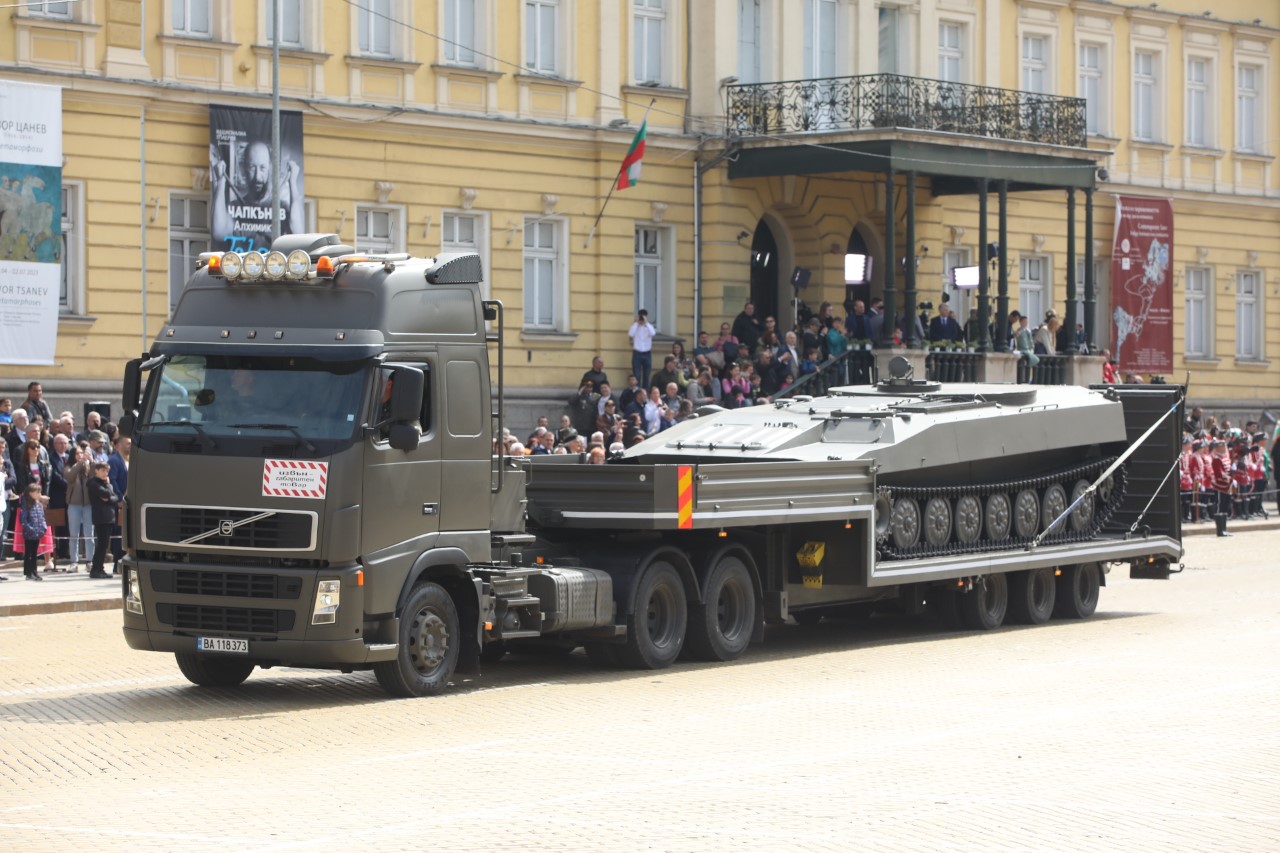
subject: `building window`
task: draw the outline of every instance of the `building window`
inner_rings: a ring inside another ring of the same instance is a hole
[[[35,2],[28,2],[25,6],[24,12],[31,16],[62,20],[73,20],[71,0],[35,0]]]
[[[1249,360],[1260,360],[1263,356],[1261,345],[1262,322],[1260,273],[1256,271],[1239,271],[1236,278],[1236,322],[1237,358]]]
[[[976,301],[971,301],[971,292],[969,288],[957,288],[952,285],[952,273],[955,268],[970,266],[970,248],[963,248],[946,248],[943,252],[942,291],[950,296],[949,303],[955,313],[957,321],[963,326],[969,319],[969,307],[976,307]]]
[[[1081,44],[1080,49],[1078,96],[1086,100],[1086,132],[1091,135],[1104,135],[1107,130],[1104,101],[1106,90],[1104,83],[1104,46],[1097,44]]]
[[[1258,129],[1260,125],[1259,116],[1260,93],[1262,73],[1258,66],[1248,65],[1240,65],[1237,72],[1237,150],[1244,152],[1258,153],[1260,149]]]
[[[1048,54],[1048,38],[1040,35],[1024,35],[1022,39],[1021,57],[1022,87],[1024,91],[1035,93],[1049,93]]]
[[[355,216],[355,247],[358,251],[379,254],[396,253],[403,252],[404,241],[403,226],[403,211],[397,207],[382,207],[357,205]]]
[[[964,55],[963,26],[957,23],[941,22],[939,26],[939,42],[938,75],[940,80],[953,83],[961,83],[964,79]]]
[[[1209,124],[1212,108],[1209,60],[1200,58],[1188,58],[1187,63],[1186,121],[1186,145],[1206,148],[1213,142]]]
[[[1213,279],[1212,270],[1207,267],[1186,267],[1185,340],[1184,354],[1189,357],[1207,358],[1212,355],[1210,332],[1212,325],[1212,315]]]
[[[661,322],[665,305],[662,298],[663,260],[661,235],[658,227],[648,226],[638,226],[635,231],[634,252],[634,262],[635,266],[634,312],[645,308],[656,321]]]
[[[83,288],[83,231],[80,227],[82,214],[80,207],[82,185],[63,182],[61,194],[61,260],[59,308],[61,314],[76,315],[85,314],[85,302]]]
[[[171,0],[171,6],[174,34],[202,38],[210,38],[212,34],[211,0]]]
[[[558,0],[525,0],[525,59],[526,67],[535,72],[550,75],[560,75],[560,68],[558,57],[558,26],[559,4]]]
[[[392,0],[353,0],[357,19],[358,48],[360,53],[367,56],[390,58],[393,54],[392,45],[392,24],[391,20]]]
[[[837,52],[836,31],[837,5],[835,0],[804,0],[804,16],[803,20],[804,42],[803,46],[804,76],[809,79],[819,79],[833,77],[837,74]]]
[[[456,211],[444,211],[441,228],[441,251],[464,251],[475,252],[480,255],[483,269],[487,272],[487,214]],[[485,281],[481,286],[483,294],[488,292],[487,276]]]
[[[444,0],[445,61],[452,64],[472,66],[477,65],[477,0]]]
[[[1047,258],[1040,256],[1021,256],[1020,262],[1019,302],[1018,310],[1027,316],[1033,328],[1037,326],[1043,318],[1048,295],[1046,290],[1048,279],[1047,269],[1048,263]]]
[[[276,4],[279,3],[279,13],[282,22],[280,40],[281,47],[296,49],[304,49],[301,0],[264,0],[263,6],[265,17],[265,32],[268,45],[274,43],[274,35],[276,15]]]
[[[899,7],[881,6],[878,10],[878,72],[892,74],[907,73],[908,68],[906,53],[903,15]],[[830,2],[831,12],[829,26],[827,21],[822,21],[819,25],[825,38],[835,39],[835,2]]]
[[[1133,135],[1136,140],[1145,141],[1156,141],[1157,113],[1158,98],[1157,56],[1154,52],[1139,51],[1134,54],[1134,72]]]
[[[209,204],[208,196],[177,193],[171,193],[169,207],[170,216],[169,229],[169,291],[168,296],[169,316],[172,316],[187,280],[195,270],[195,264],[201,253],[210,251]]]
[[[550,331],[560,329],[563,310],[562,286],[565,265],[563,256],[562,221],[531,217],[525,219],[524,230],[523,276],[524,328]]]
[[[761,82],[762,77],[762,50],[761,29],[762,11],[761,6],[762,0],[739,0],[738,37],[739,61],[739,82],[744,84]]]
[[[667,23],[666,0],[634,0],[632,25],[633,31],[633,57],[635,82],[640,85],[659,85],[665,82],[664,68],[664,33]]]
[[[1100,349],[1108,346],[1110,324],[1109,309],[1108,282],[1109,262],[1095,258],[1094,267],[1094,287],[1093,344]],[[1079,323],[1085,323],[1086,318],[1085,281],[1086,268],[1083,256],[1077,254],[1076,263],[1077,318]]]

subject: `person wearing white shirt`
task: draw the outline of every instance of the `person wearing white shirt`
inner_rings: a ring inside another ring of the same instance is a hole
[[[629,332],[632,348],[632,371],[639,381],[639,387],[646,390],[652,374],[652,343],[657,330],[648,320],[648,313],[646,309],[639,309],[636,320],[631,326]]]

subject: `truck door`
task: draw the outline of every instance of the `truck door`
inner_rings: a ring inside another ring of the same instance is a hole
[[[363,488],[362,545],[366,559],[374,570],[380,565],[405,570],[419,554],[431,547],[438,531],[441,500],[441,454],[437,418],[438,406],[433,403],[439,391],[429,364],[416,362],[408,365],[423,371],[424,393],[419,423],[420,431],[417,447],[406,451],[392,448],[389,444],[385,402],[389,380],[394,380],[394,367],[382,367],[377,378],[373,409],[369,419],[373,429],[367,441]]]

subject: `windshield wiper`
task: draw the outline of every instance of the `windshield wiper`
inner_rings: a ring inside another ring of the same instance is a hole
[[[316,453],[317,449],[300,431],[297,427],[293,425],[273,423],[236,423],[226,425],[230,428],[251,428],[271,430],[282,430],[291,432],[304,447],[311,453]]]
[[[171,421],[165,421],[151,422],[138,425],[142,427],[173,426],[183,426],[193,428],[197,433],[202,441],[207,441],[212,449],[217,449],[217,443],[200,425],[192,421],[180,420],[173,420]]]

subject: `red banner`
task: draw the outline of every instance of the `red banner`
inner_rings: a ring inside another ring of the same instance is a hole
[[[1115,229],[1111,274],[1113,355],[1118,361],[1120,371],[1144,374],[1167,374],[1173,370],[1173,325],[1171,261],[1173,254],[1173,212],[1169,199],[1120,196],[1116,200]]]

